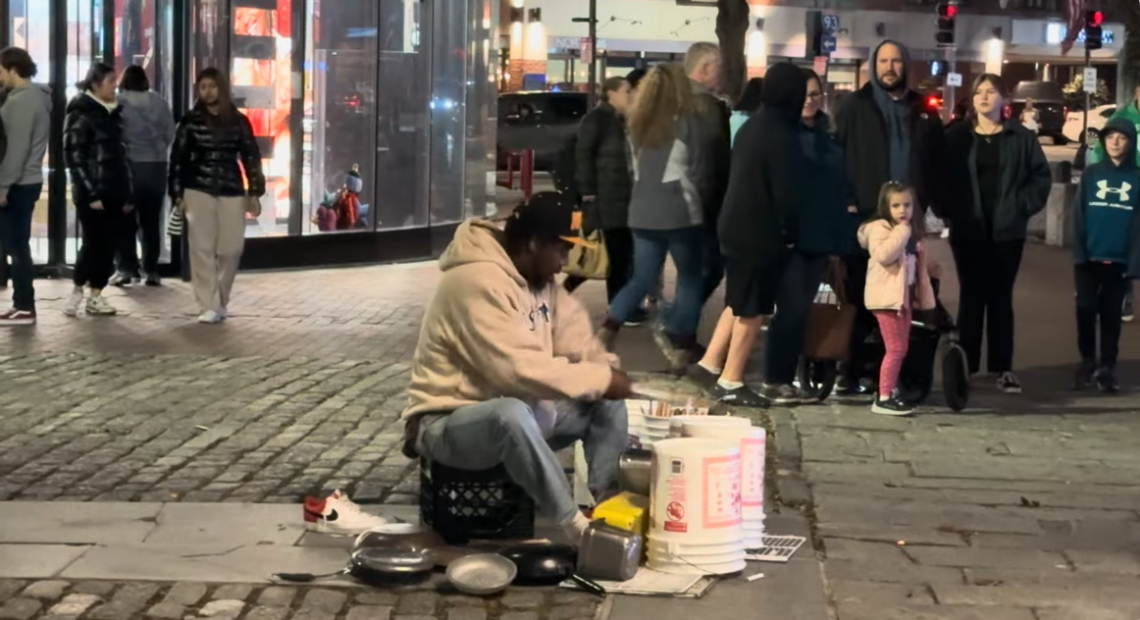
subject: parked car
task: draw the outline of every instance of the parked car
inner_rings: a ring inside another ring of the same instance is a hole
[[[1088,139],[1095,144],[1101,130],[1116,111],[1116,103],[1095,107],[1088,116]],[[1086,143],[1086,137],[1083,131],[1085,111],[1075,111],[1067,114],[1063,130],[1063,134],[1068,140],[1080,143]]]
[[[506,154],[526,149],[534,149],[536,170],[550,170],[558,153],[576,131],[580,121],[588,111],[587,93],[569,92],[519,92],[500,95],[498,101],[498,164],[501,169],[506,167]]]
[[[1006,114],[1006,118],[1019,119],[1028,99],[1032,99],[1039,118],[1038,135],[1052,138],[1055,145],[1069,142],[1063,131],[1068,114],[1063,89],[1059,83],[1047,81],[1022,81],[1016,87]]]

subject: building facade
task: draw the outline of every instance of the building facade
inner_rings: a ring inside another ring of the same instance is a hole
[[[859,66],[883,38],[896,39],[908,47],[914,61],[910,71],[915,84],[932,78],[938,84],[947,71],[947,52],[936,45],[936,0],[751,0],[753,20],[747,44],[750,73],[759,74],[771,63],[787,60],[819,68],[806,35],[809,13],[822,10],[837,19],[835,51],[831,53],[825,76],[833,91],[851,90],[859,85]],[[972,75],[985,71],[1007,74],[1011,82],[1036,78],[1066,80],[1085,59],[1079,43],[1069,55],[1062,55],[1059,44],[1065,33],[1063,0],[961,0],[957,19],[955,67],[967,85]],[[623,75],[635,67],[680,58],[691,42],[716,40],[716,9],[714,0],[607,0],[598,3],[598,76]],[[534,39],[540,30],[546,44],[519,46],[512,39],[510,64],[523,66],[533,85],[535,72],[544,71],[547,87],[573,88],[585,82],[589,64],[582,62],[588,24],[572,20],[588,15],[589,0],[512,0],[523,7],[524,28],[516,28]],[[1100,68],[1101,77],[1114,76],[1124,37],[1123,26],[1107,16],[1104,48],[1093,53],[1093,64]],[[530,20],[537,8],[540,26]],[[516,48],[525,56],[515,58]]]
[[[499,0],[0,0],[0,45],[27,47],[39,67],[38,80],[53,87],[55,106],[44,193],[34,213],[33,252],[37,264],[54,273],[74,263],[78,233],[67,173],[62,164],[62,123],[65,103],[92,62],[105,62],[120,70],[133,63],[145,67],[155,90],[165,96],[177,117],[192,105],[194,76],[205,67],[219,67],[231,76],[235,102],[250,118],[261,145],[268,186],[261,217],[247,219],[244,268],[283,268],[309,265],[400,260],[437,256],[463,218],[487,213],[493,202],[498,50]],[[350,230],[320,231],[314,219],[319,204],[342,187],[348,171],[356,166],[363,181],[360,222]]]

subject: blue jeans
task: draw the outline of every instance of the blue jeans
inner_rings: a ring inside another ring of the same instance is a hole
[[[628,445],[628,419],[625,401],[561,402],[556,405],[557,419],[551,437],[544,438],[529,404],[515,398],[501,398],[460,408],[449,414],[427,414],[421,422],[416,451],[421,457],[458,469],[483,470],[503,464],[509,476],[533,498],[540,509],[556,519],[558,524],[569,523],[579,513],[562,466],[554,453],[582,440],[588,467],[588,488],[599,503],[619,492],[619,458]]]
[[[13,289],[13,307],[18,310],[35,311],[35,294],[33,284],[34,271],[30,247],[32,217],[36,202],[41,195],[42,183],[38,184],[14,185],[8,191],[7,204],[0,208],[0,234],[5,254],[11,257],[11,277]]]
[[[671,230],[657,230],[633,229],[634,257],[633,278],[622,290],[610,305],[609,321],[620,324],[629,319],[639,307],[642,300],[655,289],[667,256],[671,256],[677,270],[676,300],[665,321],[665,332],[675,339],[695,336],[700,319],[705,281],[705,266],[704,262],[705,234],[702,226]]]

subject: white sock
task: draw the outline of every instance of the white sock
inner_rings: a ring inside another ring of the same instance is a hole
[[[723,368],[719,368],[708,365],[704,361],[698,362],[698,366],[715,375],[719,375],[723,372]]]
[[[723,379],[718,379],[717,385],[727,390],[733,390],[738,389],[744,386],[744,383],[739,381],[730,381]]]
[[[562,524],[563,531],[575,546],[580,542],[585,531],[590,524],[590,520],[582,513],[578,511],[571,521]]]

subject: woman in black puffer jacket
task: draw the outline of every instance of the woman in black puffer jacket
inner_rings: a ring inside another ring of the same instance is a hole
[[[117,311],[100,295],[112,272],[117,240],[124,216],[133,210],[132,183],[123,137],[121,111],[115,97],[116,83],[114,69],[99,62],[91,67],[85,80],[77,85],[82,92],[67,105],[64,127],[64,157],[73,185],[72,194],[79,220],[82,226],[82,244],[79,250],[73,280],[75,287],[64,308],[65,315],[76,316],[84,298],[84,285],[91,290],[84,309],[90,315],[113,315]]]
[[[198,101],[179,123],[171,153],[169,187],[172,200],[185,215],[189,228],[189,242],[192,285],[200,311],[199,323],[218,323],[226,318],[230,294],[244,245],[245,215],[261,216],[260,198],[265,192],[265,179],[262,172],[261,155],[249,119],[238,111],[231,101],[229,82],[218,69],[208,68],[199,73],[196,83]]]

